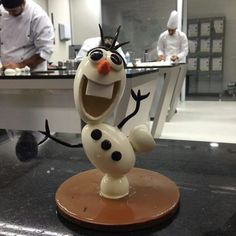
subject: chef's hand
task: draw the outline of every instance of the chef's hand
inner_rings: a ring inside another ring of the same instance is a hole
[[[7,69],[11,69],[22,68],[22,67],[21,63],[7,62],[9,63],[4,64],[3,66],[3,70]]]
[[[171,57],[171,61],[175,61],[179,59],[177,55],[172,55]]]
[[[165,59],[164,55],[159,55],[159,61],[165,61]]]

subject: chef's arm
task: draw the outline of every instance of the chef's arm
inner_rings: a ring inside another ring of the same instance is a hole
[[[165,61],[164,47],[164,43],[162,38],[159,38],[157,46],[158,60],[161,61]]]
[[[187,56],[188,54],[189,49],[188,46],[188,40],[186,36],[187,35],[183,35],[181,41],[181,51],[177,56],[179,60],[181,60]]]
[[[32,69],[38,65],[38,64],[42,63],[45,59],[41,58],[39,54],[34,54],[34,55],[27,59],[23,61],[18,63],[10,62],[7,63],[3,65],[3,69],[7,69],[24,68],[26,66],[30,67]]]
[[[46,60],[42,58],[41,58],[39,54],[35,54],[29,58],[25,60],[20,63],[19,62],[20,68],[24,68],[26,66],[31,67],[29,68],[33,69],[38,65],[44,61]]]

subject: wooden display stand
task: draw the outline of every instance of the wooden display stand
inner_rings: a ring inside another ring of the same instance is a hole
[[[117,200],[107,199],[100,196],[99,191],[101,178],[103,177],[103,173],[95,169],[83,172],[72,177],[65,181],[58,189],[56,193],[56,203],[60,214],[69,221],[88,228],[104,230],[133,230],[150,226],[161,223],[171,217],[178,208],[180,196],[179,191],[175,183],[166,177],[156,172],[138,168],[133,168],[127,175],[130,185],[130,191],[128,196]]]

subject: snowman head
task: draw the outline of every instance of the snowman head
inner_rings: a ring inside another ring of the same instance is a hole
[[[120,26],[117,30],[116,34],[110,47],[105,43],[102,30],[100,25],[101,39],[101,46],[91,49],[86,57],[81,62],[76,73],[74,84],[74,98],[76,107],[79,112],[81,117],[86,123],[97,124],[102,122],[109,117],[122,97],[126,81],[126,76],[124,68],[125,64],[123,59],[117,51],[117,49],[126,43],[116,45],[117,40],[120,30]]]

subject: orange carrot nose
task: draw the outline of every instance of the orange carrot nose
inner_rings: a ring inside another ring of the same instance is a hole
[[[106,60],[101,60],[97,65],[97,69],[99,73],[105,75],[109,73],[110,71],[110,63]]]

